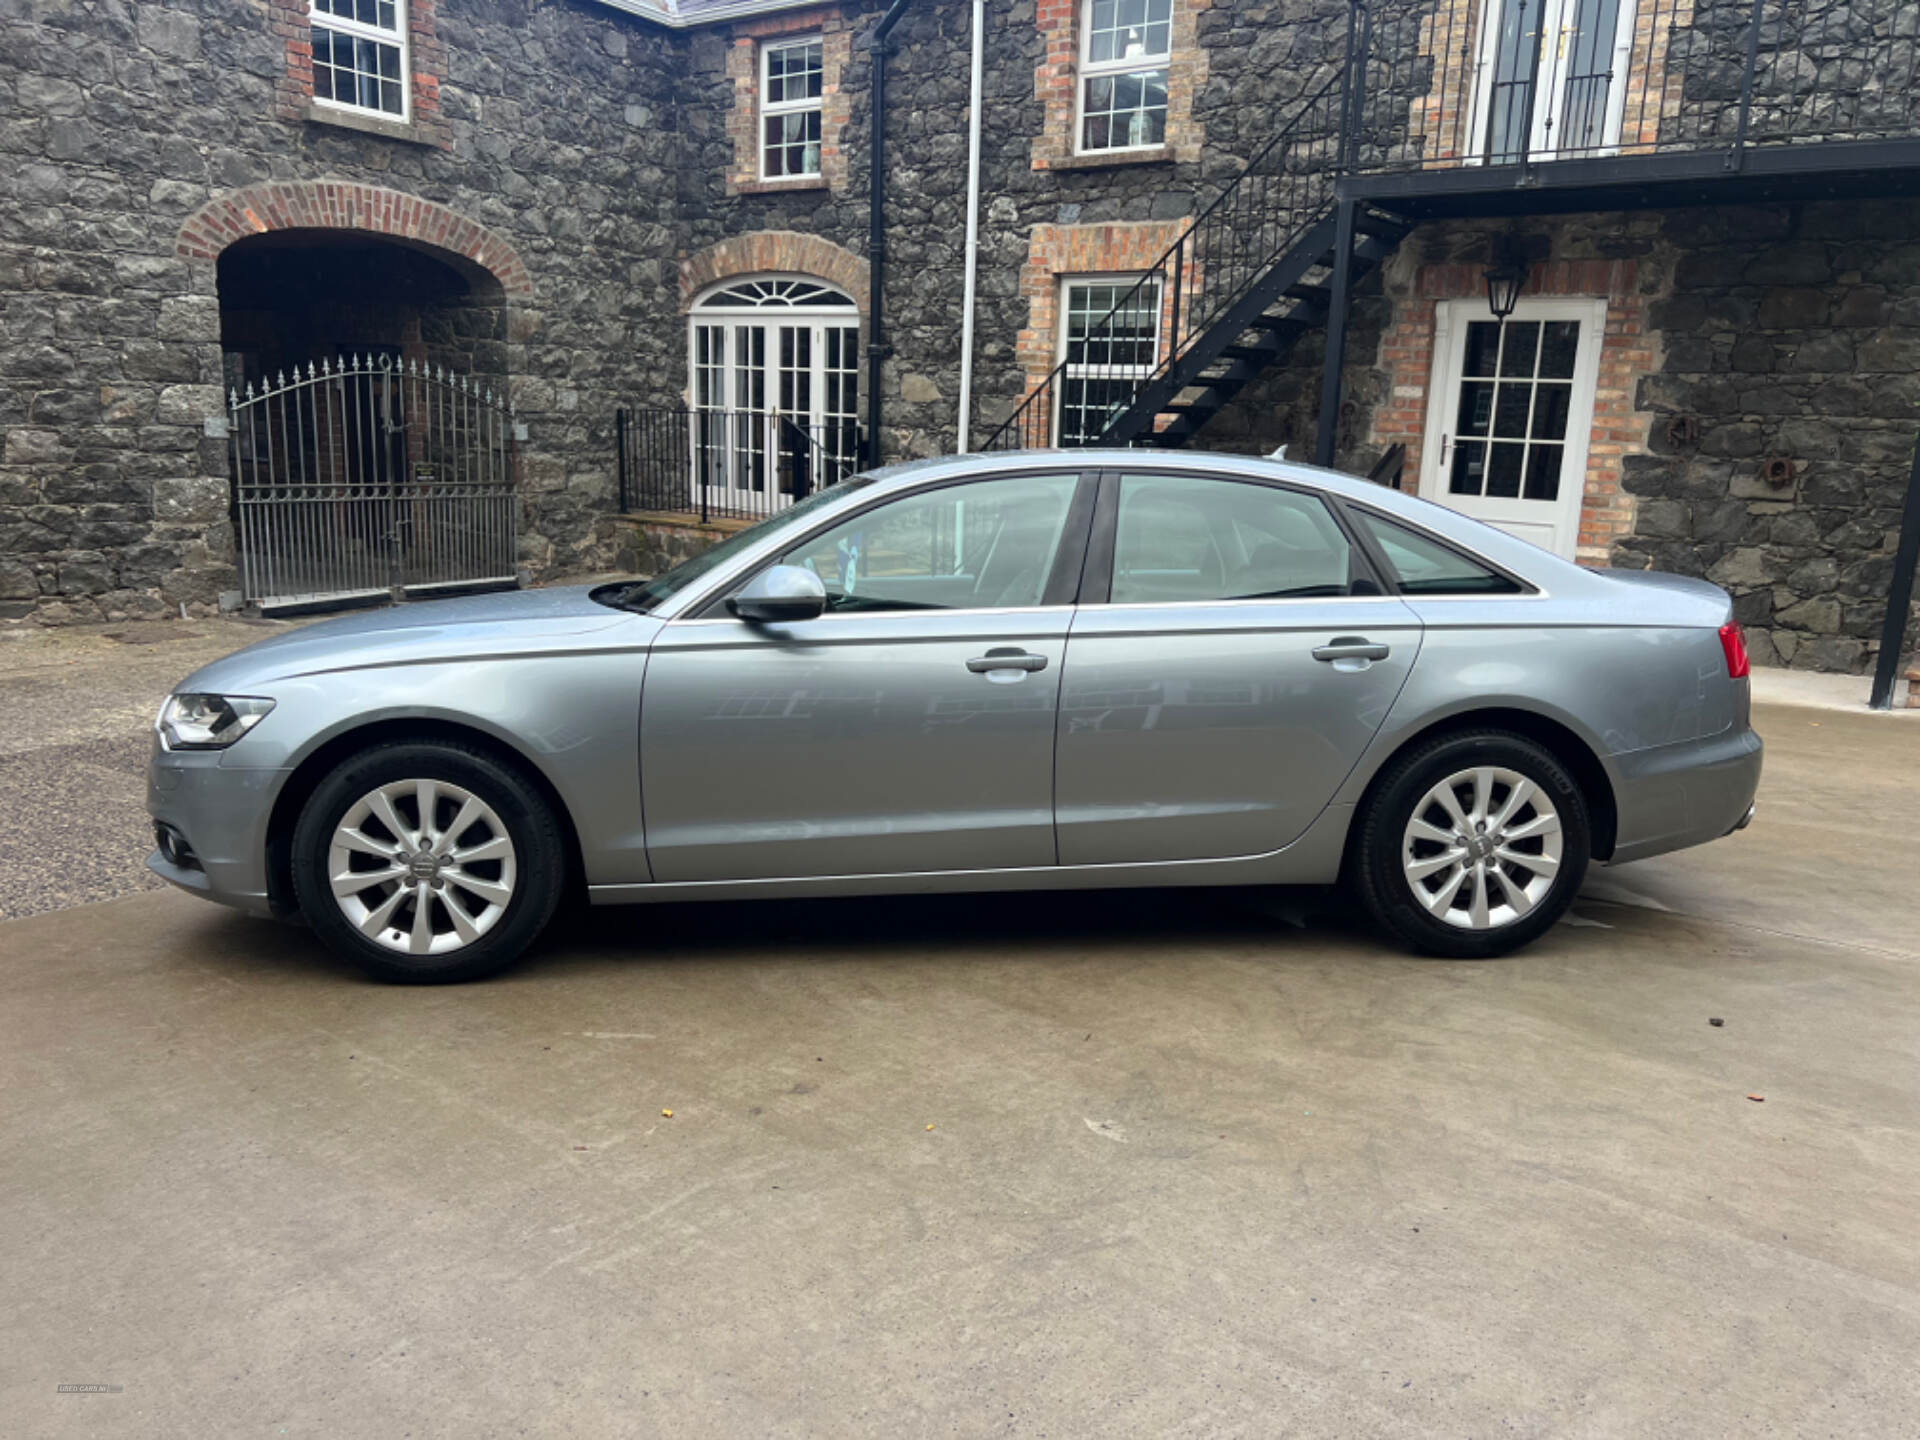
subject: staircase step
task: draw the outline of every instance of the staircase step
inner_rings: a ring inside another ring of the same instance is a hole
[[[1278,357],[1281,347],[1277,342],[1254,345],[1229,344],[1219,353],[1223,359],[1264,364]]]
[[[1355,216],[1355,228],[1362,234],[1391,240],[1396,244],[1411,232],[1412,226],[1396,217],[1385,213],[1358,209]]]

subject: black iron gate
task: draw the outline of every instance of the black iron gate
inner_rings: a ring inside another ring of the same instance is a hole
[[[243,599],[256,604],[316,603],[385,593],[514,581],[515,572],[514,428],[510,403],[484,381],[385,355],[325,360],[230,394],[228,420]]]

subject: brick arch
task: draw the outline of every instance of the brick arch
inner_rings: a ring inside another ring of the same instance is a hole
[[[744,275],[777,273],[805,275],[832,283],[850,295],[864,313],[869,281],[868,262],[847,249],[814,235],[785,231],[761,231],[733,237],[698,251],[681,262],[679,275],[682,304],[689,304],[700,291],[720,281]]]
[[[529,299],[533,291],[527,268],[513,247],[490,230],[434,202],[391,189],[345,181],[275,182],[242,188],[217,197],[192,214],[182,226],[176,241],[176,254],[187,260],[213,261],[229,245],[248,236],[286,229],[329,229],[362,231],[415,242],[455,254],[494,275],[510,298]]]

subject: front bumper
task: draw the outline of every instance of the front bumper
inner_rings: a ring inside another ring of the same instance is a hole
[[[1610,763],[1614,780],[1618,822],[1615,848],[1608,864],[1625,863],[1711,841],[1743,828],[1750,822],[1762,768],[1763,748],[1759,735],[1739,725],[1712,737],[1613,756]]]
[[[226,752],[169,752],[156,739],[148,770],[147,810],[183,838],[199,868],[180,863],[158,848],[148,857],[147,867],[162,878],[188,892],[262,916],[274,914],[269,895],[266,840],[273,802],[289,771],[222,766]]]

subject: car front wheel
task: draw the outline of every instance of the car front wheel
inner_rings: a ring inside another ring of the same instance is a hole
[[[1577,892],[1588,864],[1591,835],[1588,807],[1576,781],[1552,753],[1531,739],[1510,732],[1487,729],[1441,736],[1397,759],[1382,776],[1359,823],[1354,874],[1361,899],[1376,922],[1400,941],[1423,953],[1459,958],[1486,958],[1505,954],[1535,939],[1558,919]]]
[[[543,797],[520,773],[485,752],[452,743],[398,742],[378,745],[344,762],[321,782],[303,809],[292,840],[295,890],[302,913],[329,946],[383,981],[426,983],[472,980],[495,973],[513,963],[546,925],[563,889],[566,853],[558,824]]]

